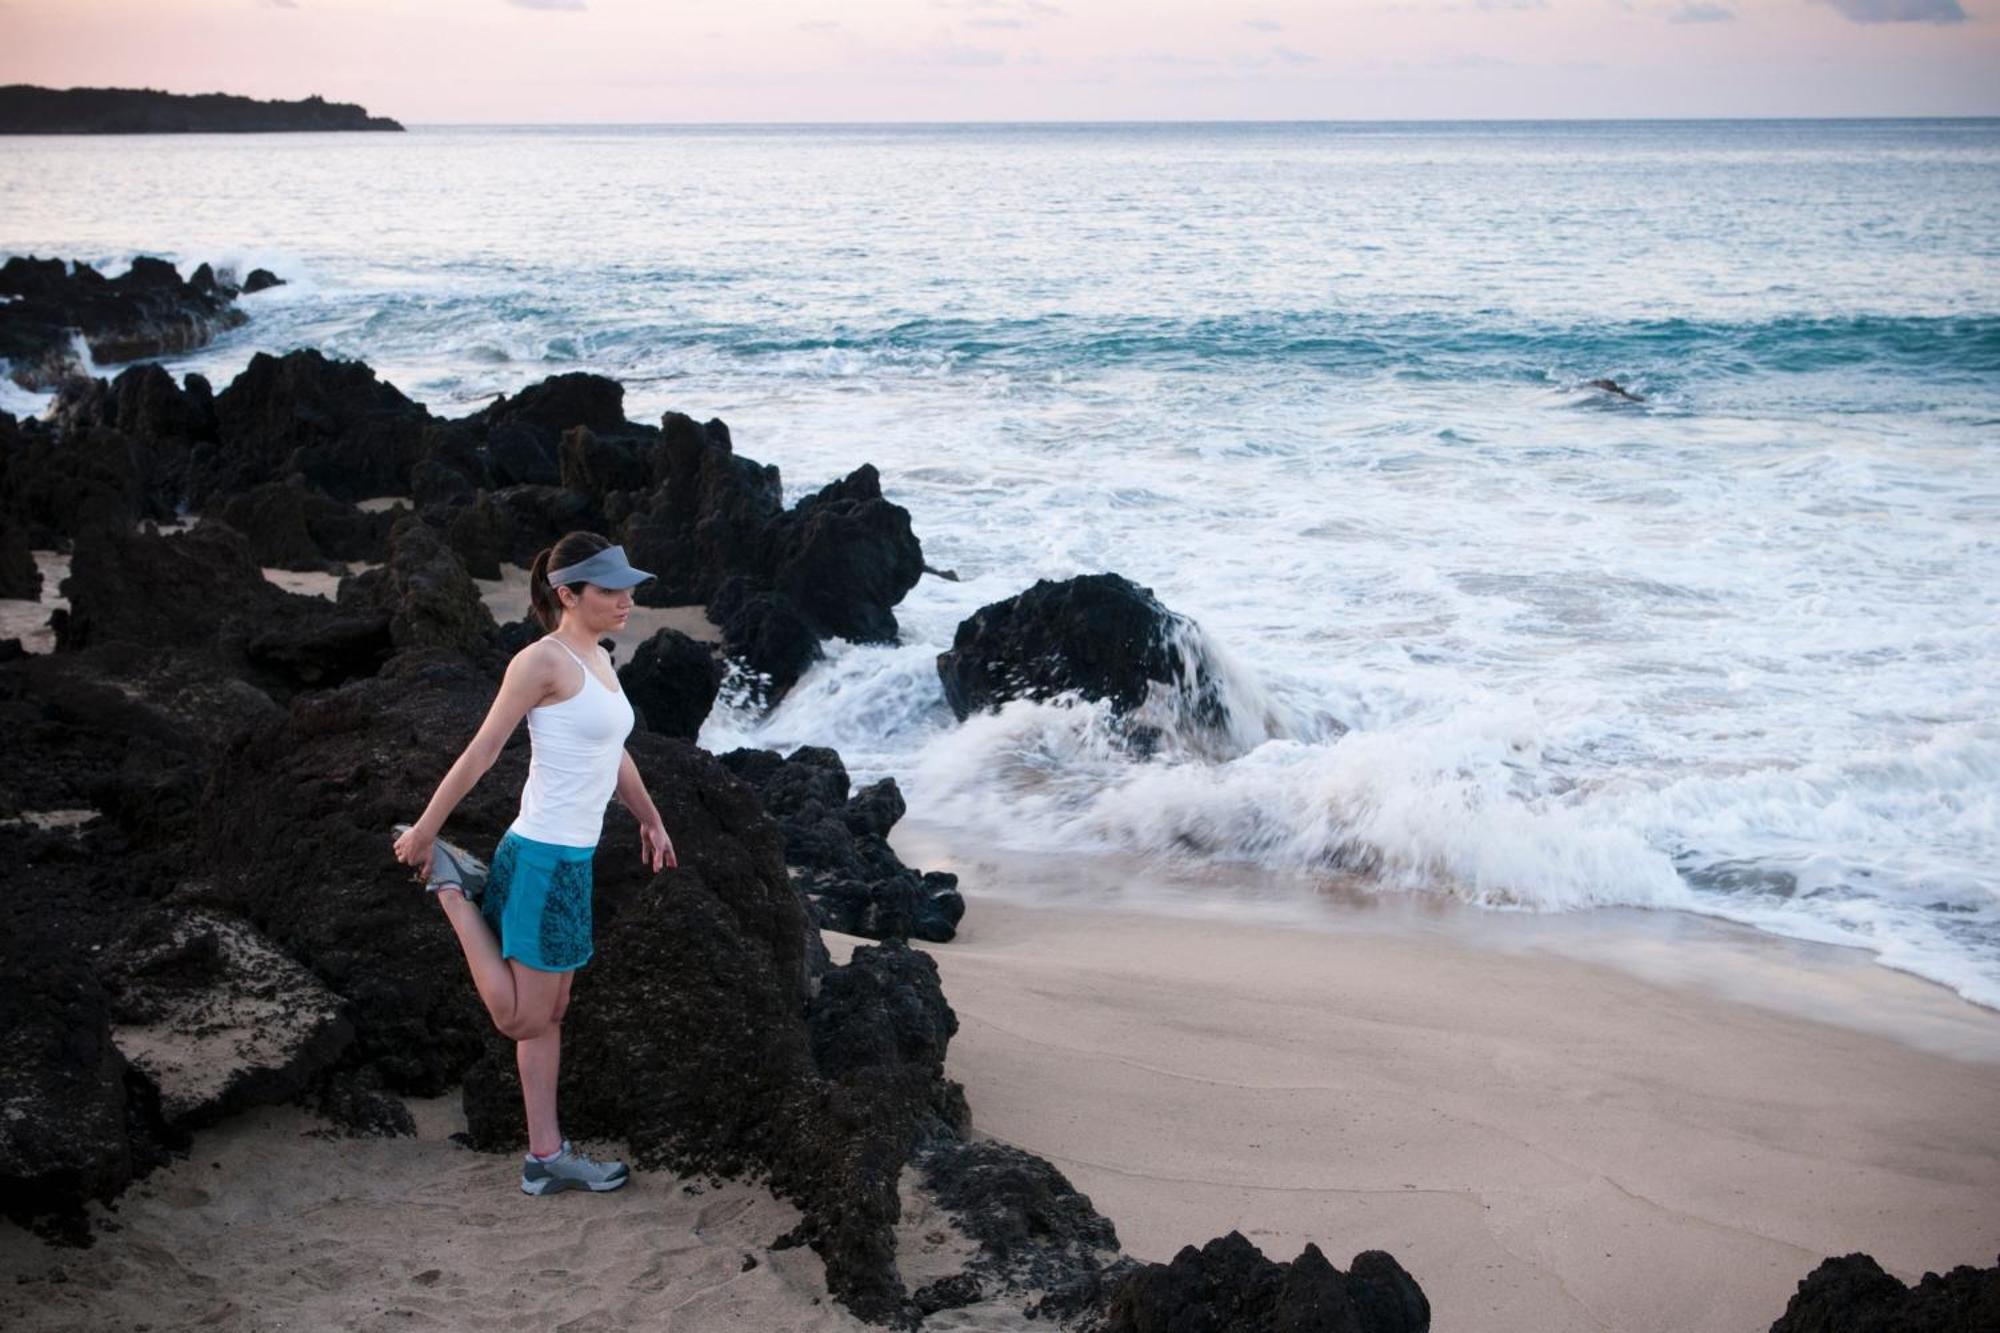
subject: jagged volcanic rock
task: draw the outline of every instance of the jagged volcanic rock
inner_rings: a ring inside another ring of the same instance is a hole
[[[96,426],[62,435],[36,421],[16,423],[0,420],[0,508],[23,533],[30,548],[65,549],[74,536],[102,526],[122,530],[142,519],[165,521],[173,516],[170,450],[159,450],[112,427]]]
[[[0,296],[14,298],[0,303],[0,359],[9,362],[12,379],[29,389],[49,389],[83,372],[71,340],[79,332],[96,362],[113,363],[189,350],[205,345],[216,333],[243,323],[246,317],[232,305],[233,292],[182,280],[174,265],[154,257],[136,257],[128,273],[109,279],[87,264],[15,256],[0,266]]]
[[[352,1038],[338,997],[266,941],[247,922],[212,911],[156,907],[136,916],[96,965],[111,994],[112,1038],[126,1058],[159,1089],[161,1116],[170,1127],[186,1130],[209,1124],[252,1105],[290,1100],[334,1061]]]
[[[938,657],[938,670],[948,701],[960,719],[1017,698],[1044,699],[1071,692],[1091,700],[1105,700],[1121,715],[1140,708],[1158,685],[1191,694],[1196,717],[1219,722],[1223,708],[1202,663],[1190,664],[1178,640],[1190,622],[1163,607],[1151,592],[1115,574],[1098,574],[1056,582],[1044,580],[1015,597],[984,607],[958,626],[952,648]]]
[[[735,455],[727,426],[715,419],[703,425],[680,413],[667,413],[654,454],[654,489],[646,506],[629,519],[622,539],[632,563],[658,576],[636,591],[643,604],[660,606],[706,604],[729,574],[754,569],[762,553],[764,528],[781,512],[781,485],[777,469]]]
[[[338,590],[338,605],[345,612],[378,615],[386,621],[389,637],[398,649],[445,648],[481,660],[490,652],[497,627],[468,571],[439,534],[415,517],[404,516],[396,522],[391,534],[389,557],[385,566],[343,579]]]
[[[723,670],[709,646],[669,628],[662,628],[638,646],[631,662],[620,668],[617,674],[632,704],[653,733],[694,741],[714,702],[723,678]]]
[[[1169,1333],[1173,1330],[1201,1329],[1219,1333],[1427,1333],[1431,1309],[1418,1284],[1386,1252],[1370,1251],[1357,1255],[1346,1274],[1333,1267],[1310,1242],[1292,1263],[1269,1262],[1242,1234],[1233,1231],[1200,1247],[1185,1246],[1169,1265],[1147,1265],[1122,1279],[1113,1295],[1104,1325],[1107,1333]]]
[[[197,505],[296,473],[317,491],[344,501],[409,493],[411,472],[422,453],[429,417],[425,409],[382,380],[364,363],[332,360],[311,349],[275,357],[259,352],[241,374],[215,398],[219,443],[195,451],[189,478],[190,501]]]
[[[0,1209],[13,1220],[79,1244],[89,1242],[81,1211],[86,1201],[110,1199],[157,1161],[166,1138],[149,1084],[126,1061],[112,1040],[108,999],[79,950],[17,901],[10,903],[11,926],[0,932],[0,973],[9,979],[0,989],[0,1030],[9,1034],[0,1047],[0,1086],[5,1086],[5,1114],[0,1117]],[[19,870],[16,849],[9,847],[10,866]]]
[[[803,620],[823,637],[836,637],[855,642],[894,642],[899,631],[892,609],[921,578],[924,568],[921,546],[911,529],[909,512],[882,498],[879,475],[873,465],[866,465],[804,500],[773,523],[773,536],[767,556],[769,585],[792,601]]]
[[[40,600],[43,579],[28,543],[26,532],[0,511],[0,598],[31,600]]]
[[[1854,1253],[1826,1259],[1800,1284],[1782,1316],[1771,1327],[1770,1333],[1987,1333],[2000,1326],[2000,1260],[1985,1270],[1962,1264],[1943,1275],[1927,1272],[1913,1288],[1886,1273],[1870,1255]]]
[[[820,638],[784,594],[754,590],[750,580],[740,574],[725,581],[707,606],[707,613],[720,630],[725,652],[748,675],[745,684],[762,703],[774,703],[788,693],[812,663],[821,659]]]
[[[884,778],[850,797],[849,778],[838,753],[821,747],[802,747],[787,758],[768,750],[738,750],[722,756],[721,763],[756,788],[767,809],[783,826],[786,860],[813,909],[815,921],[826,928],[877,939],[902,937],[942,942],[952,939],[965,910],[955,876],[943,872],[919,873],[904,865],[885,841],[906,808],[894,778]]]
[[[1140,1267],[1135,1261],[1120,1258],[1115,1228],[1052,1164],[1009,1144],[993,1141],[938,1140],[923,1148],[915,1159],[925,1185],[935,1200],[980,1247],[963,1275],[974,1281],[960,1284],[959,1296],[974,1299],[988,1288],[1042,1292],[1035,1313],[1058,1321],[1102,1311],[1115,1284]]]
[[[227,498],[216,512],[221,522],[246,536],[255,560],[262,566],[303,571],[322,571],[334,562],[379,562],[387,559],[391,529],[405,512],[395,507],[385,511],[366,511],[290,482],[270,482]]]

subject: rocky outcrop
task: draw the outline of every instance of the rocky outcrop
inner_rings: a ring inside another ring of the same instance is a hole
[[[661,735],[692,741],[696,738],[718,695],[724,672],[710,647],[670,628],[662,628],[637,647],[632,661],[618,670],[619,681],[649,730]]]
[[[0,1117],[0,1208],[10,1219],[79,1244],[89,1240],[82,1213],[86,1202],[111,1199],[158,1161],[171,1137],[159,1122],[156,1100],[143,1076],[132,1071],[112,1039],[108,998],[82,955],[15,899],[9,929],[0,930],[0,974],[10,979],[0,990],[0,1026],[9,1036],[0,1046],[0,1085],[5,1087],[6,1114]],[[10,847],[10,867],[23,868]]]
[[[735,455],[728,428],[717,419],[702,425],[679,413],[667,413],[654,455],[655,488],[646,504],[628,520],[622,539],[634,564],[657,573],[655,580],[640,587],[638,595],[648,605],[706,605],[729,575],[755,568],[761,558],[763,530],[782,510],[782,489],[777,469]]]
[[[56,629],[58,650],[71,651],[114,640],[154,645],[196,648],[245,639],[257,628],[303,610],[309,603],[266,582],[246,540],[232,529],[209,523],[187,533],[128,532],[107,526],[86,531],[76,540],[70,572],[60,588],[71,607]]]
[[[757,590],[748,578],[738,575],[725,581],[707,607],[707,614],[720,630],[725,652],[736,665],[748,693],[763,702],[774,703],[783,698],[812,664],[822,658],[820,637],[784,594]]]
[[[384,566],[342,579],[337,596],[338,607],[351,614],[379,616],[386,622],[390,641],[400,650],[434,648],[454,651],[474,659],[484,659],[491,650],[497,627],[466,567],[433,529],[412,516],[398,519],[391,535],[388,561]]]
[[[804,621],[822,635],[857,642],[895,642],[899,629],[892,609],[915,585],[925,571],[921,548],[912,530],[908,512],[882,498],[878,470],[866,463],[842,480],[829,485],[774,521],[762,560],[771,589],[789,599]]]
[[[669,413],[653,452],[654,488],[627,520],[622,539],[634,563],[661,576],[637,591],[647,605],[704,604],[723,633],[725,651],[739,662],[765,702],[778,701],[819,654],[819,642],[834,636],[858,642],[893,642],[899,630],[892,609],[924,573],[923,557],[906,511],[882,498],[878,473],[866,465],[784,512],[778,471],[735,455],[726,426]]]
[[[80,336],[96,363],[113,363],[186,351],[205,345],[219,332],[242,324],[246,317],[233,306],[233,290],[183,280],[172,263],[142,255],[118,278],[108,278],[86,263],[15,256],[0,266],[0,299],[0,359],[9,363],[11,378],[24,387],[44,391],[86,371],[75,352],[73,337]]]
[[[4,514],[0,512],[0,599],[40,600],[43,579],[28,543],[25,532]]]
[[[1233,1231],[1200,1247],[1185,1246],[1169,1265],[1147,1265],[1123,1279],[1112,1297],[1104,1324],[1106,1333],[1167,1333],[1171,1330],[1200,1329],[1221,1333],[1267,1333],[1271,1330],[1296,1330],[1303,1333],[1426,1333],[1430,1326],[1430,1307],[1417,1283],[1386,1253],[1371,1250],[1357,1255],[1345,1274],[1331,1265],[1317,1247],[1309,1243],[1291,1263],[1273,1263],[1239,1233]]]
[[[96,966],[109,991],[113,1041],[128,1061],[158,1088],[161,1118],[180,1131],[209,1124],[250,1106],[291,1100],[332,1064],[352,1038],[338,998],[240,919],[209,911],[155,907],[137,915]]]
[[[34,984],[0,989],[10,1121],[0,1127],[0,1191],[12,1216],[77,1220],[87,1199],[111,1197],[193,1126],[257,1101],[293,1097],[321,1110],[340,1134],[408,1133],[403,1097],[463,1088],[470,1138],[488,1149],[517,1145],[522,1128],[514,1055],[476,999],[448,922],[389,855],[392,825],[421,809],[485,714],[522,626],[494,627],[460,553],[514,562],[571,527],[654,521],[666,546],[703,565],[655,567],[729,602],[770,639],[813,652],[823,634],[894,634],[892,606],[922,569],[908,525],[867,468],[784,513],[774,472],[733,456],[724,428],[670,417],[661,433],[613,421],[623,401],[593,377],[561,377],[461,423],[439,423],[361,368],[301,355],[263,359],[219,397],[147,369],[67,394],[53,424],[0,422],[0,514],[73,550],[55,656],[0,650],[0,718],[10,762],[0,774],[0,859],[22,931],[0,933],[0,963]],[[886,842],[904,803],[888,778],[856,791],[832,751],[711,756],[686,742],[713,701],[717,669],[705,646],[663,634],[624,673],[650,724],[627,745],[675,840],[680,866],[656,875],[643,867],[631,818],[611,811],[594,869],[597,958],[578,978],[565,1030],[563,1117],[574,1135],[623,1139],[641,1166],[756,1177],[799,1206],[802,1223],[776,1244],[813,1246],[835,1297],[862,1318],[897,1326],[980,1299],[1021,1301],[1051,1323],[1090,1327],[1130,1271],[1108,1222],[1047,1163],[997,1144],[972,1144],[965,1094],[943,1072],[956,1023],[932,960],[900,937],[948,939],[962,909],[953,879],[904,867]],[[345,578],[334,602],[285,594],[260,577],[266,557],[345,559],[382,535],[349,501],[402,476],[422,493],[421,513],[393,518],[381,567]],[[515,817],[529,749],[515,743],[455,811],[449,837],[489,849]],[[979,1248],[967,1270],[917,1284],[904,1277],[905,1204],[949,1214]],[[199,490],[210,512],[187,534],[132,530],[154,508]],[[815,922],[886,938],[835,967]],[[494,486],[496,470],[537,468],[547,444],[556,480]],[[15,815],[81,810],[76,826],[45,833]]]
[[[315,490],[342,501],[409,493],[411,473],[423,450],[429,414],[359,362],[331,360],[310,349],[275,357],[259,352],[231,385],[216,396],[217,443],[194,450],[188,496],[195,506],[297,473]]]
[[[1040,1293],[1033,1314],[1057,1323],[1103,1311],[1116,1284],[1140,1266],[1121,1256],[1115,1229],[1053,1164],[1004,1142],[953,1140],[929,1144],[915,1159],[926,1189],[979,1248],[955,1282],[916,1296],[918,1303],[936,1309],[969,1303],[990,1292],[1025,1291]]]
[[[1216,725],[1225,719],[1218,686],[1200,652],[1190,651],[1192,623],[1163,607],[1150,591],[1114,574],[1098,574],[1056,582],[1044,580],[1015,597],[984,607],[958,626],[952,648],[938,657],[938,669],[947,699],[959,719],[1015,699],[1043,700],[1066,694],[1108,703],[1116,714],[1134,713],[1161,689],[1180,697],[1183,710],[1199,724]]]
[[[786,861],[812,909],[815,922],[825,928],[876,939],[911,938],[940,942],[952,940],[965,909],[955,876],[944,872],[920,873],[904,865],[888,845],[887,836],[906,808],[894,778],[884,778],[851,795],[848,775],[838,753],[821,747],[803,747],[786,757],[769,750],[738,750],[722,756],[721,763],[756,789],[765,807],[783,828]]]
[[[18,422],[0,413],[0,518],[18,528],[32,549],[65,549],[75,535],[100,527],[128,528],[141,520],[171,520],[187,454],[177,440],[134,435],[92,416],[66,429],[30,419]]]
[[[400,131],[403,127],[390,118],[371,116],[359,105],[328,102],[316,95],[295,101],[257,99],[219,93],[185,95],[146,89],[88,88],[53,89],[27,85],[0,86],[0,134],[110,134]]]
[[[1827,1259],[1800,1282],[1783,1315],[1771,1325],[1771,1333],[1986,1333],[2000,1326],[2000,1260],[1985,1270],[1962,1264],[1943,1275],[1928,1271],[1913,1288],[1885,1272],[1870,1255],[1856,1253]]]
[[[350,562],[379,563],[388,557],[390,531],[407,510],[365,511],[290,481],[270,482],[227,498],[214,512],[223,524],[244,535],[257,562],[262,566],[297,571],[321,571]]]

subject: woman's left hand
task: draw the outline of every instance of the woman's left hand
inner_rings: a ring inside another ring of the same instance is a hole
[[[676,868],[678,864],[672,842],[667,834],[662,821],[656,819],[640,826],[642,845],[642,863],[647,864],[656,873],[665,868]]]

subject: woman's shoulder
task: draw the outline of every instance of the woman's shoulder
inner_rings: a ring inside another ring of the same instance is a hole
[[[508,669],[509,675],[522,674],[545,676],[554,672],[563,656],[561,648],[544,636],[519,649],[510,660]]]

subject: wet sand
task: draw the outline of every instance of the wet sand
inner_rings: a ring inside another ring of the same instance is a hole
[[[1762,1329],[1781,1313],[1797,1282],[1825,1256],[1865,1249],[1904,1280],[1960,1263],[1993,1264],[2000,1235],[2000,1016],[1865,961],[1790,958],[1787,943],[1717,925],[1706,964],[1764,953],[1729,993],[1688,971],[1667,985],[1632,967],[1585,961],[1601,922],[1476,914],[1475,923],[1377,920],[1349,904],[1309,927],[1020,901],[1030,891],[1059,896],[1079,875],[1036,883],[1053,868],[951,860],[934,844],[915,861],[1008,889],[1014,900],[973,892],[960,938],[930,950],[961,1023],[947,1071],[965,1084],[977,1129],[1051,1159],[1114,1221],[1128,1252],[1153,1262],[1234,1227],[1279,1259],[1314,1241],[1342,1266],[1360,1249],[1387,1248],[1422,1282],[1441,1331]],[[1875,1006],[1919,1033],[1928,1047],[1796,1011],[1836,990]],[[1472,943],[1462,932],[1481,923],[1498,944]]]

